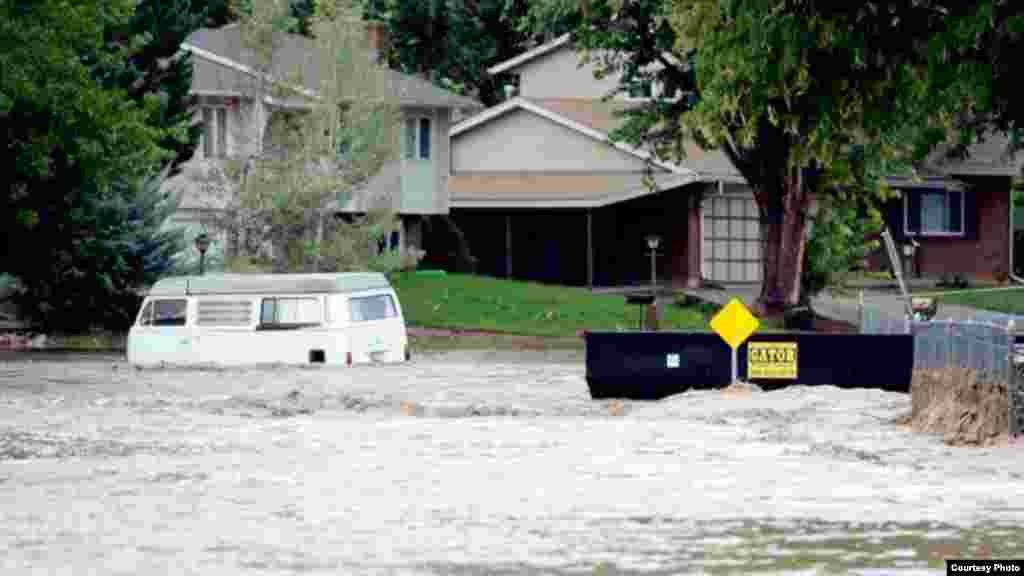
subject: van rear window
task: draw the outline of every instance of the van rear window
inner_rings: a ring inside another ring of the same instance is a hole
[[[350,299],[350,314],[352,322],[370,321],[379,320],[397,317],[397,311],[392,296],[387,294],[362,297],[354,297]]]

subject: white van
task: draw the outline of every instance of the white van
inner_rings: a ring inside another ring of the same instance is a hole
[[[334,274],[226,274],[168,278],[158,281],[149,292],[129,333],[127,344],[128,362],[134,365],[183,364],[238,365],[272,363],[295,364],[346,364],[374,362],[400,362],[409,358],[406,328],[396,293],[384,275],[377,273],[338,273]]]

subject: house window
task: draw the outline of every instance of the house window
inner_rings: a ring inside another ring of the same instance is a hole
[[[638,81],[627,89],[625,99],[628,100],[638,100],[645,101],[655,99],[665,101],[677,101],[682,97],[682,93],[678,88],[674,90],[674,94],[668,95],[664,83],[658,80],[650,79]]]
[[[416,159],[429,160],[431,156],[431,119],[424,117],[414,117],[406,119],[405,126],[405,147],[404,153],[406,159]]]
[[[227,109],[223,107],[207,106],[202,108],[203,130],[203,144],[204,158],[224,158],[227,154]]]
[[[913,235],[958,236],[964,235],[965,226],[964,191],[932,190],[918,192],[919,202],[912,202],[910,197],[914,192],[908,191],[904,193],[904,223],[907,234]],[[919,222],[919,227],[913,224]],[[911,212],[918,211],[917,215]]]

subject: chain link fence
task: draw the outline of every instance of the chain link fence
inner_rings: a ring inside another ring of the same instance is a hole
[[[1016,330],[1024,331],[1024,318],[1000,313],[979,311],[965,321],[944,320],[916,321],[891,309],[868,303],[860,303],[860,334],[912,334],[914,338],[914,370],[938,370],[958,368],[970,372],[977,382],[1005,386],[1007,392],[1010,435],[1024,434],[1024,350],[1016,342]]]

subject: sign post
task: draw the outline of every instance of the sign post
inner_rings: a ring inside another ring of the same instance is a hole
[[[905,301],[906,316],[912,316],[912,309],[911,302],[902,273],[902,269],[899,256],[891,233],[887,226],[882,232],[883,238],[894,275],[896,276],[901,292],[902,297]]]
[[[759,326],[758,320],[739,299],[733,298],[710,320],[710,327],[731,347],[731,383],[738,383],[738,347],[753,334]]]

